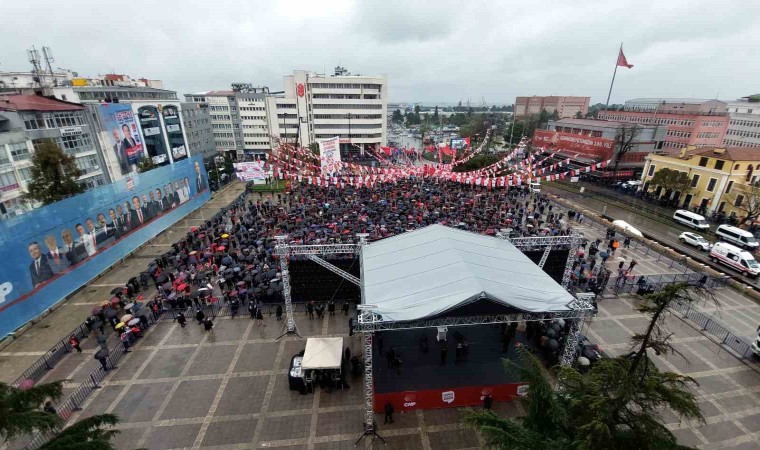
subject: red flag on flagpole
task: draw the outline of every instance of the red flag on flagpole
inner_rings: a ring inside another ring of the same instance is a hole
[[[624,54],[621,45],[621,47],[619,51],[619,55],[617,61],[617,66],[620,66],[629,68],[629,69],[634,67],[633,64],[629,64]]]

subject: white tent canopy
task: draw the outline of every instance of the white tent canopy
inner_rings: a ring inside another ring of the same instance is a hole
[[[340,369],[343,350],[343,337],[330,337],[328,338],[308,338],[301,366],[302,370],[321,369]]]
[[[574,299],[571,295],[510,242],[499,238],[485,236],[440,225],[433,225],[373,243],[361,249],[362,303],[378,308],[374,312],[382,316],[382,321],[412,321],[434,316],[483,298],[502,305],[526,312],[545,312],[568,311],[567,304]]]

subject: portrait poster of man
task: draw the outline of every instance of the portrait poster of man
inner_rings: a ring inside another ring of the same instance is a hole
[[[140,160],[144,158],[144,146],[141,140],[136,121],[130,105],[115,103],[108,103],[99,105],[100,114],[104,124],[105,129],[109,131],[109,146],[112,148],[121,170],[123,176],[133,171],[133,166],[137,164]]]

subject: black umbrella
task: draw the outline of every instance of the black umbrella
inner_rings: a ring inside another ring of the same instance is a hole
[[[118,315],[118,311],[114,309],[110,308],[105,311],[105,316],[108,318],[116,317]]]
[[[122,289],[124,288],[119,287],[111,290],[110,293],[113,295],[117,295],[122,293]]]

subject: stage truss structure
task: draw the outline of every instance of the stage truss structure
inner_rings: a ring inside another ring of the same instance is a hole
[[[531,321],[540,321],[562,319],[571,321],[562,356],[560,360],[562,365],[571,365],[575,358],[575,352],[583,322],[594,314],[594,309],[592,304],[593,294],[577,294],[566,311],[485,315],[462,317],[455,317],[405,322],[383,321],[371,305],[358,305],[357,321],[354,329],[363,334],[364,386],[364,430],[356,444],[365,436],[373,436],[385,441],[376,432],[373,402],[374,387],[372,354],[373,348],[373,334],[378,331],[402,330],[448,326],[469,326]],[[303,256],[355,284],[361,286],[361,282],[358,278],[323,259],[319,256],[346,254],[359,255],[363,246],[368,245],[367,234],[356,234],[358,243],[349,243],[314,245],[289,244],[286,236],[276,236],[275,253],[279,259],[283,285],[283,296],[285,304],[286,319],[283,332],[280,337],[291,334],[301,337],[294,319],[288,266],[288,259],[295,256]],[[572,268],[577,258],[577,251],[583,240],[583,235],[575,233],[569,235],[559,236],[509,238],[497,233],[497,238],[508,240],[521,251],[544,251],[538,266],[542,269],[552,250],[569,250],[561,285],[569,290]]]

